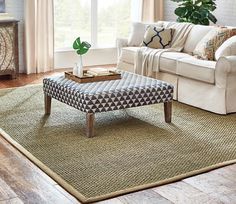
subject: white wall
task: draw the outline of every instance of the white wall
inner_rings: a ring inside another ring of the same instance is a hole
[[[214,12],[218,20],[217,24],[221,25],[236,26],[236,0],[218,0],[216,1],[217,5],[217,10],[216,8],[215,12]]]
[[[117,61],[117,52],[116,48],[108,48],[104,49],[90,49],[86,55],[83,55],[83,65],[86,66],[100,65],[107,64],[115,64]],[[57,51],[55,54],[55,68],[72,68],[78,61],[78,56],[75,52],[74,50],[69,50],[67,51]]]
[[[217,8],[214,12],[218,20],[217,24],[220,25],[236,26],[236,0],[216,0]],[[175,16],[174,11],[176,7],[177,3],[173,2],[170,0],[164,0],[164,19],[168,21],[175,21],[177,17]]]
[[[175,8],[177,7],[177,3],[173,2],[170,0],[164,0],[164,20],[169,21],[176,21],[176,17],[177,18],[175,14],[174,13]]]
[[[12,15],[16,19],[20,21],[19,24],[19,58],[20,72],[23,72],[24,70],[23,53],[23,45],[24,27],[23,29],[24,21],[24,0],[5,0],[6,6],[6,12]]]

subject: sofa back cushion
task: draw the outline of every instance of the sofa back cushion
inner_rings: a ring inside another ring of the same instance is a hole
[[[187,39],[185,43],[184,50],[185,53],[192,53],[201,39],[210,31],[215,28],[212,26],[195,25],[190,32]]]
[[[163,49],[170,48],[173,35],[174,30],[173,29],[160,27],[154,26],[148,26],[148,27],[145,33],[143,41],[142,46],[144,46],[156,49]]]

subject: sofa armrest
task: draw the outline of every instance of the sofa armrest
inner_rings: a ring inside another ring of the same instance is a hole
[[[118,60],[120,57],[121,53],[121,49],[124,47],[128,47],[128,39],[120,38],[119,37],[116,41],[117,50],[118,56]]]
[[[216,85],[223,88],[227,88],[228,85],[229,87],[231,83],[228,82],[231,81],[236,81],[236,56],[226,56],[224,57],[220,57],[218,61],[217,61],[215,73]]]

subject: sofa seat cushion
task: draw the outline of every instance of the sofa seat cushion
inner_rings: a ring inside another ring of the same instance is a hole
[[[162,54],[160,60],[160,71],[165,72],[176,74],[177,66],[177,60],[188,57],[191,57],[191,55],[185,53],[177,52],[165,52],[163,53]],[[154,65],[155,67],[155,64]]]
[[[132,64],[134,64],[135,56],[135,54],[139,48],[140,47],[124,47],[126,48],[122,48],[122,50],[120,60],[127,63]]]
[[[191,57],[189,54],[178,52],[163,52],[160,59],[160,71],[176,74],[177,66],[177,60],[182,58]],[[122,51],[120,60],[126,63],[133,64],[134,64],[135,58],[135,54],[139,48],[140,47],[124,47],[126,48],[122,48]],[[157,60],[154,61],[154,66],[157,66]]]
[[[197,80],[213,84],[215,83],[215,72],[216,62],[214,61],[209,61],[198,59],[194,57],[188,57],[190,58],[185,58],[178,60],[177,67],[177,74],[181,76]]]

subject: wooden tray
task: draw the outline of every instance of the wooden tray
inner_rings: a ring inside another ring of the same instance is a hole
[[[83,77],[79,77],[75,75],[73,75],[73,72],[65,72],[65,78],[67,78],[74,81],[78,83],[85,83],[96,82],[103,81],[116,80],[121,79],[121,74],[115,71],[108,71],[111,73],[107,75],[98,76],[92,75],[87,73],[87,70],[84,70],[84,75]]]

